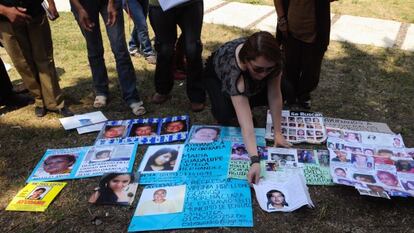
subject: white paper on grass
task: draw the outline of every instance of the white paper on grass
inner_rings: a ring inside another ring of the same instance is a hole
[[[76,128],[78,133],[79,134],[83,134],[93,132],[102,131],[100,130],[104,127],[105,123],[106,122],[101,122],[103,123],[99,123],[87,126]]]
[[[166,11],[174,7],[186,2],[187,2],[191,0],[159,0],[160,5],[163,11]]]
[[[264,211],[269,212],[290,212],[295,210],[305,205],[311,207],[315,207],[310,197],[307,186],[305,184],[304,177],[300,173],[299,169],[295,169],[298,171],[290,174],[286,181],[282,182],[277,181],[272,179],[261,179],[258,185],[253,185],[256,195],[257,200],[260,206]],[[273,191],[277,191],[283,194],[285,200],[282,207],[274,207],[270,202],[270,198],[267,197]]]
[[[87,126],[102,122],[107,121],[107,119],[100,110],[95,112],[93,112],[84,114],[76,115],[69,117],[61,118],[59,119],[61,123],[65,130],[68,130],[80,127]]]

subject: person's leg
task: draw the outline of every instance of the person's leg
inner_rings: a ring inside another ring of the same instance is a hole
[[[35,106],[40,108],[44,107],[40,84],[38,80],[38,73],[32,58],[32,50],[29,39],[27,28],[26,24],[17,25],[13,25],[7,21],[0,21],[0,41],[3,45],[6,51],[9,55],[11,59],[14,66],[22,78],[23,82],[30,92],[35,98]]]
[[[285,95],[284,99],[287,100],[288,104],[295,104],[297,96],[297,88],[301,81],[301,59],[302,53],[301,49],[300,42],[291,36],[289,36],[286,43],[284,48],[285,50],[285,57],[286,59],[285,64],[286,72],[283,78],[282,86],[285,91]]]
[[[317,88],[319,81],[320,74],[322,61],[323,60],[324,52],[315,44],[304,44],[303,48],[302,67],[302,71],[301,80],[297,88],[298,100],[302,103],[309,101],[311,97],[310,93]]]
[[[185,52],[187,60],[187,94],[189,98],[191,103],[204,103],[206,98],[205,91],[202,84],[201,80],[202,70],[202,60],[201,56],[202,50],[201,36],[201,32],[203,20],[203,1],[197,1],[190,4],[179,8],[177,13],[178,17],[178,23],[183,33],[184,40],[184,44]]]
[[[146,16],[145,12],[147,12],[146,8],[148,8],[148,0],[128,0],[124,6],[128,8],[127,12],[129,12],[134,22],[134,29],[133,31],[134,35],[131,34],[131,40],[135,39],[133,40],[140,43],[135,45],[140,47],[140,49],[144,56],[154,55],[154,53],[148,33],[148,28],[146,20]],[[131,45],[131,41],[129,44]]]
[[[86,41],[88,56],[89,64],[91,68],[92,75],[95,91],[97,96],[108,96],[109,92],[108,87],[108,76],[104,58],[104,51],[101,32],[100,29],[99,16],[99,12],[102,7],[101,1],[95,0],[90,0],[86,1],[82,1],[82,5],[88,13],[90,19],[95,25],[92,29],[92,31],[88,31],[83,29],[79,26],[82,33]],[[78,22],[78,15],[74,7],[72,7],[72,11],[75,17]]]
[[[140,102],[141,101],[138,93],[135,72],[131,59],[129,55],[125,39],[124,26],[123,14],[122,9],[122,4],[121,0],[115,0],[115,5],[117,12],[117,20],[113,26],[106,26],[107,33],[110,43],[112,51],[115,57],[116,63],[116,67],[118,75],[119,83],[121,88],[122,94],[124,100],[129,106],[134,103]],[[108,18],[106,7],[101,7],[101,14],[105,23]]]
[[[157,61],[154,80],[155,87],[156,93],[163,96],[167,96],[171,91],[173,87],[174,82],[173,75],[171,71],[171,67],[173,60],[174,48],[176,40],[177,35],[175,19],[175,8],[165,12],[160,7],[150,6],[149,11],[149,16],[151,24],[155,34],[156,38],[155,48],[157,52]]]
[[[64,103],[62,93],[59,84],[53,56],[53,47],[50,26],[46,16],[41,16],[33,19],[28,25],[28,32],[32,48],[32,54],[37,70],[43,99],[46,109],[51,110],[56,110],[63,109]]]

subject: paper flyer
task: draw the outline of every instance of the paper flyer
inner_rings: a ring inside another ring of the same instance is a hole
[[[132,169],[135,158],[138,144],[129,144],[109,146],[99,146],[57,149],[48,149],[31,174],[27,181],[27,182],[36,181],[50,181],[57,180],[74,179],[98,176],[102,176],[104,173],[119,172],[132,172]]]
[[[60,118],[59,120],[66,131],[67,130],[87,126],[107,121],[107,119],[100,110],[95,112],[88,113],[84,114],[76,115],[70,117]]]
[[[93,132],[102,131],[100,130],[104,127],[105,123],[103,122],[104,123],[99,123],[87,126],[80,127],[76,128],[78,133],[79,134],[83,134]]]
[[[64,187],[67,184],[63,182],[30,182],[21,190],[18,193],[9,204],[5,210],[12,211],[26,211],[43,212],[47,209],[50,204],[59,193]]]
[[[109,121],[108,120],[100,132],[95,142],[95,145],[108,145],[127,144],[136,142],[139,144],[161,144],[165,143],[185,140],[187,137],[189,126],[189,116],[183,115],[184,116],[179,116],[160,118],[150,118],[136,119]]]
[[[207,176],[200,179],[191,181],[185,185],[163,186],[146,186],[142,194],[127,232],[191,228],[189,229],[212,227],[253,227],[253,218],[250,188],[246,181],[230,179],[220,183],[210,182]]]

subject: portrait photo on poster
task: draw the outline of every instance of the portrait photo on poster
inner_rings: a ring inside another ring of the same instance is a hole
[[[184,148],[183,144],[176,144],[174,145],[163,145],[149,146],[143,158],[139,168],[139,172],[144,173],[155,173],[172,172],[176,172],[179,168]]]
[[[176,133],[185,132],[188,130],[187,121],[188,120],[178,120],[174,121],[164,122],[161,126],[161,134],[172,134]]]
[[[221,138],[220,137],[221,130],[219,126],[193,126],[190,137],[189,136],[189,143],[212,143],[217,141]]]
[[[26,199],[31,200],[42,200],[46,195],[51,188],[50,186],[38,186],[34,188],[32,192],[29,193],[26,197]]]
[[[152,188],[145,188],[142,193],[134,216],[155,215],[177,213],[183,212],[186,189],[186,185],[181,185],[177,186],[171,186]]]
[[[41,165],[36,172],[34,176],[37,177],[52,177],[56,175],[68,175],[71,173],[75,163],[77,162],[78,155],[75,153],[64,153],[60,154],[52,154],[46,157],[43,161]]]
[[[98,186],[90,197],[88,202],[95,204],[121,205],[129,205],[133,202],[136,191],[138,185],[133,174],[131,173],[108,173],[103,175],[100,181]]]
[[[131,127],[128,137],[138,137],[149,136],[153,136],[157,135],[157,133],[158,123],[134,123],[136,124],[132,124]]]

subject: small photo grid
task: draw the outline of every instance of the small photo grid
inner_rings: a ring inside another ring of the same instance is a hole
[[[287,117],[282,117],[282,134],[284,135],[285,139],[293,143],[298,142],[305,142],[305,141],[318,143],[324,141],[324,133],[322,123],[323,118],[319,117],[310,117],[292,116]]]

